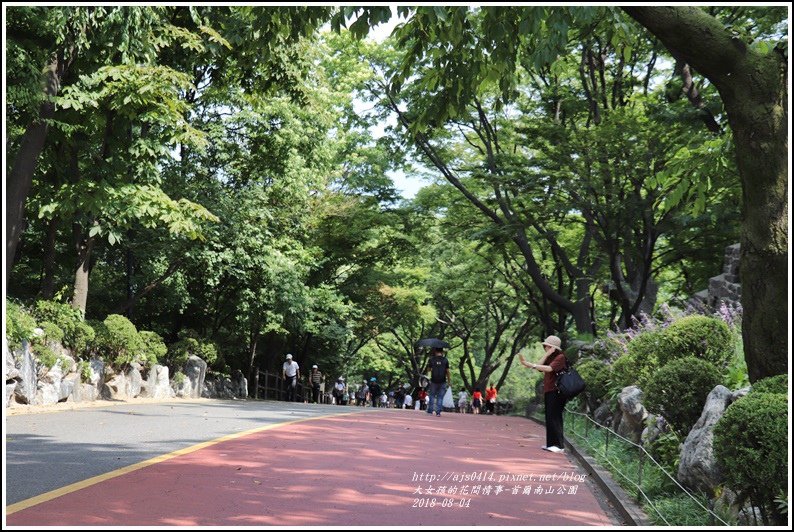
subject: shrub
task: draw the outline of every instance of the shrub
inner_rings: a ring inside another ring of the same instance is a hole
[[[79,355],[84,351],[87,344],[92,339],[93,331],[88,331],[83,319],[82,311],[73,308],[68,304],[47,300],[38,300],[32,313],[39,322],[50,322],[58,326],[63,332],[62,338],[58,342],[71,349],[74,354]]]
[[[43,341],[49,343],[62,344],[64,335],[64,331],[57,325],[53,323],[49,322],[44,322],[40,324],[40,326],[44,333],[44,337]]]
[[[749,498],[753,505],[759,507],[766,524],[770,517],[777,525],[784,525],[786,519],[774,502],[779,493],[787,490],[788,462],[788,398],[784,394],[757,392],[751,393],[731,404],[714,428],[713,446],[716,460],[725,476],[726,485],[745,499]]]
[[[77,363],[79,373],[82,381],[85,382],[90,382],[92,377],[92,373],[90,364],[87,360],[82,360]]]
[[[700,417],[708,395],[721,381],[720,371],[712,364],[703,360],[693,357],[687,357],[672,361],[664,366],[649,379],[646,392],[645,406],[651,411],[662,415],[669,424],[681,435],[686,435]]]
[[[6,299],[6,327],[5,331],[8,343],[8,348],[12,351],[20,346],[22,341],[32,338],[34,330],[37,326],[35,318],[19,304]]]
[[[31,349],[40,366],[48,371],[55,366],[59,358],[50,346],[42,343],[37,343],[32,345]]]
[[[100,326],[95,327],[96,331],[95,345],[99,353],[106,357],[106,362],[113,367],[124,367],[141,358],[144,348],[144,344],[136,328],[126,317],[119,315],[109,315]]]
[[[610,395],[614,395],[627,386],[633,385],[636,381],[635,371],[636,363],[631,354],[626,354],[619,358],[612,364],[609,377]]]
[[[168,351],[167,358],[170,364],[182,368],[191,354],[199,357],[209,365],[213,364],[218,358],[217,349],[213,342],[206,342],[196,338],[188,337],[175,342],[168,347]]]
[[[587,385],[585,393],[591,405],[594,406],[595,401],[605,398],[609,392],[609,383],[610,369],[606,362],[593,358],[583,359],[576,367],[578,371]]]
[[[144,346],[143,353],[144,366],[151,367],[160,362],[165,356],[167,352],[167,348],[161,336],[154,332],[150,331],[142,331],[139,333]]]
[[[736,336],[722,319],[697,315],[692,315],[677,320],[664,329],[660,336],[661,348],[657,353],[659,364],[664,365],[673,360],[688,356],[693,356],[709,362],[722,370],[732,358],[736,348]]]
[[[649,330],[639,334],[630,341],[628,345],[628,353],[633,363],[633,368],[630,368],[634,376],[629,379],[631,384],[636,384],[645,392],[648,380],[659,368],[664,347],[661,338],[662,332],[655,330]]]
[[[781,374],[774,376],[765,378],[758,381],[752,385],[750,393],[774,393],[788,395],[788,374]]]

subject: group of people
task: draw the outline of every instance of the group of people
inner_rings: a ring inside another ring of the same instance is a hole
[[[520,363],[524,366],[544,373],[543,386],[546,429],[546,444],[542,449],[558,453],[564,452],[563,422],[563,412],[566,400],[556,391],[556,374],[566,368],[567,362],[565,354],[561,348],[561,338],[551,335],[542,342],[545,352],[539,363],[529,363],[519,354]],[[452,385],[448,359],[444,356],[443,349],[437,347],[424,373],[430,373],[428,391],[421,387],[417,393],[417,399],[420,403],[420,408],[430,415],[442,416],[443,400],[447,387]],[[357,406],[387,407],[391,404],[398,408],[411,407],[414,398],[401,386],[389,396],[382,390],[374,376],[368,383],[365,379],[355,392],[355,402]],[[494,414],[498,393],[492,382],[483,394],[475,387],[470,403],[465,389],[461,389],[458,396],[458,407],[460,412],[465,413],[470,405],[472,413],[479,414],[484,405],[488,414]],[[288,354],[283,365],[283,376],[286,386],[286,401],[295,401],[297,384],[300,377],[299,365],[293,359],[292,355]],[[344,380],[340,375],[331,392],[337,404],[346,405],[351,398]],[[322,377],[317,365],[313,365],[309,378],[312,389],[312,398],[314,403],[318,403],[319,399]]]

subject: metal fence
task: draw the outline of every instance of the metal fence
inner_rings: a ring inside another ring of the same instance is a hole
[[[617,472],[625,481],[636,489],[636,499],[638,503],[644,499],[647,506],[654,511],[665,524],[670,525],[669,521],[655,505],[643,488],[643,474],[644,468],[655,467],[665,476],[684,494],[697,504],[705,513],[709,514],[710,524],[714,527],[717,521],[725,526],[731,526],[713,511],[713,501],[709,501],[711,508],[704,506],[699,499],[683,486],[672,476],[648,453],[644,447],[633,442],[618,434],[608,427],[599,423],[584,413],[574,411],[566,407],[565,412],[567,416],[566,423],[566,431],[577,436],[582,442],[588,442],[589,430],[605,430],[605,447],[603,451],[596,449],[589,449],[595,452],[596,458],[609,466],[611,471]],[[629,472],[621,471],[617,464],[610,460],[608,454],[610,439],[621,442],[637,450],[639,458],[637,466],[636,482],[628,476]],[[581,417],[583,426],[577,427],[576,419]],[[584,433],[577,432],[584,429]]]

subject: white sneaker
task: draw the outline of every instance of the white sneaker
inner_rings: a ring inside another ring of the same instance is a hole
[[[548,446],[544,445],[541,448],[544,450],[548,450]]]
[[[565,452],[564,449],[560,449],[559,447],[555,446],[551,446],[546,449],[546,450],[556,453],[563,453]]]

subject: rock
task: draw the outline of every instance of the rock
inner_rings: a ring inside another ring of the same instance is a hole
[[[618,405],[622,415],[619,423],[617,433],[636,443],[640,442],[642,432],[645,428],[645,421],[648,415],[642,403],[644,395],[641,389],[633,385],[623,389],[618,397]]]
[[[207,363],[197,356],[193,355],[190,355],[185,365],[184,373],[189,383],[189,390],[185,390],[188,394],[187,397],[196,398],[200,398],[204,386],[204,382],[206,375],[207,367]]]
[[[36,404],[36,395],[38,379],[38,375],[36,369],[36,363],[31,351],[29,341],[23,340],[20,347],[14,353],[14,364],[18,372],[17,383],[14,392],[14,397],[16,401],[22,404]]]
[[[713,449],[713,428],[731,403],[732,393],[725,386],[719,385],[709,393],[701,416],[688,435],[682,447],[677,474],[678,481],[689,488],[713,495],[715,487],[722,483],[724,478],[715,459]]]

